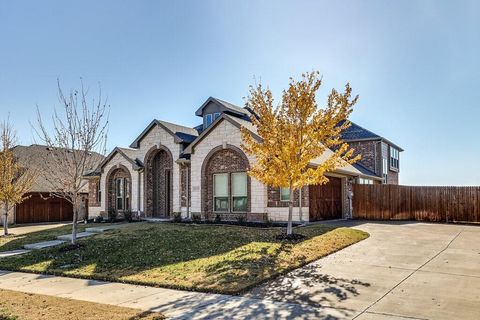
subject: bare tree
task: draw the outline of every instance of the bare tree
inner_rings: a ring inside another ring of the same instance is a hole
[[[0,124],[0,203],[2,204],[4,211],[4,219],[3,221],[4,235],[8,235],[8,216],[11,208],[29,198],[28,193],[31,189],[36,179],[36,171],[29,169],[22,165],[14,155],[13,150],[17,141],[16,134],[8,119]]]
[[[97,99],[88,100],[88,91],[81,80],[80,90],[72,90],[66,95],[62,89],[59,80],[57,80],[58,90],[58,97],[61,104],[62,114],[54,110],[50,127],[46,125],[37,106],[37,125],[33,127],[37,135],[49,150],[45,157],[46,165],[42,175],[49,184],[51,189],[50,196],[65,199],[73,205],[72,246],[77,244],[77,223],[83,195],[88,191],[88,182],[83,176],[95,169],[101,160],[101,154],[105,154],[106,148],[109,108],[102,97],[100,85]]]

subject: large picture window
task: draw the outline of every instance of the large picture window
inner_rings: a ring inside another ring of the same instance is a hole
[[[240,173],[231,173],[232,187],[232,211],[236,212],[240,211],[241,212],[247,212],[247,175],[244,171]]]
[[[234,173],[229,173],[213,174],[213,200],[214,212],[248,212],[248,178],[246,172],[238,172]]]
[[[229,207],[229,195],[228,176],[228,172],[223,174],[214,174],[213,179],[214,177],[214,211],[219,212],[227,212]]]

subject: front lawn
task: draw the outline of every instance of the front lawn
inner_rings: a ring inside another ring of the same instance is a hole
[[[106,280],[191,290],[234,294],[239,293],[280,274],[299,267],[366,238],[368,234],[362,231],[348,228],[338,228],[316,225],[295,228],[295,232],[307,236],[305,240],[294,243],[278,241],[275,237],[283,230],[279,228],[262,229],[236,226],[137,223],[126,227],[90,238],[79,240],[83,247],[73,250],[68,250],[63,246],[2,259],[0,261],[0,269],[12,270]]]
[[[49,296],[36,294],[32,294],[0,289],[0,320],[49,320],[53,319],[72,320],[84,319],[97,320],[109,320],[113,319],[136,320],[157,320],[166,318],[158,312],[142,312],[141,310],[102,304]]]
[[[61,226],[33,232],[22,234],[15,234],[15,229],[17,228],[12,228],[9,230],[11,234],[4,236],[0,236],[0,252],[14,250],[18,249],[22,249],[24,245],[29,244],[51,240],[55,240],[57,236],[67,234],[71,234],[72,230],[72,225],[64,225],[66,226]],[[78,223],[77,228],[78,232],[83,232],[86,228],[101,225],[99,224],[88,224]],[[100,224],[104,226],[108,224]]]

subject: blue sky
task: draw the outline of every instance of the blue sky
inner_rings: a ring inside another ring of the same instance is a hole
[[[0,4],[0,114],[3,119],[9,113],[23,145],[31,143],[33,135],[29,122],[34,121],[36,104],[47,117],[57,105],[56,77],[60,78],[65,88],[78,86],[80,76],[94,91],[99,81],[111,107],[109,147],[128,146],[153,118],[194,126],[202,121],[193,113],[210,95],[241,105],[255,77],[271,87],[278,98],[289,78],[314,69],[323,73],[324,87],[319,97],[321,104],[331,87],[341,89],[348,80],[360,98],[352,120],[402,146],[400,180],[402,184],[425,185],[480,185],[479,157],[480,84],[480,1],[163,1],[16,1],[2,0]]]

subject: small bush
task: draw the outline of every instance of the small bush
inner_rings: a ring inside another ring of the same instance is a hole
[[[132,222],[133,220],[133,214],[131,210],[128,210],[124,211],[124,219],[128,222]]]
[[[192,217],[192,221],[195,223],[200,223],[202,219],[201,220],[201,216],[197,214],[193,214]]]
[[[238,215],[236,219],[238,224],[241,225],[247,224],[246,223],[246,216],[242,215]]]
[[[222,221],[221,215],[220,214],[216,214],[214,221],[214,223],[221,223]]]
[[[110,222],[114,222],[117,218],[118,214],[116,209],[112,208],[109,208],[108,213],[108,218]]]
[[[179,223],[182,222],[183,218],[182,220],[182,216],[180,212],[176,212],[178,213],[174,213],[173,216],[173,222]]]
[[[273,227],[273,220],[269,218],[265,221],[265,225],[268,229],[269,228]]]
[[[104,220],[103,216],[98,216],[94,218],[93,221],[95,223],[100,223],[104,221]]]

